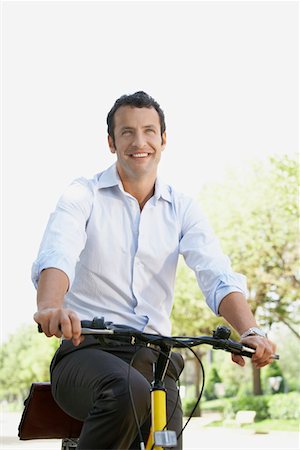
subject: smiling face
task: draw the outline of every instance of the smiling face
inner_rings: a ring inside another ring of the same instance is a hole
[[[122,180],[140,179],[146,176],[156,178],[157,168],[161,155],[166,143],[166,134],[161,135],[161,130],[159,116],[157,112],[154,108],[140,108],[128,106],[121,106],[116,112],[114,116],[114,139],[108,135],[108,141],[111,152],[117,154],[117,166],[118,172]]]

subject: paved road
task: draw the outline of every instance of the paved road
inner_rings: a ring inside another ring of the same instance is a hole
[[[300,450],[299,432],[284,432],[276,431],[265,434],[256,434],[252,431],[248,430],[232,428],[202,428],[207,420],[194,418],[186,429],[184,436],[184,450],[282,450]],[[54,440],[19,441],[17,437],[17,429],[20,418],[20,414],[14,413],[5,413],[1,415],[1,433],[0,450],[20,450],[24,449],[37,450],[60,450],[60,440]]]

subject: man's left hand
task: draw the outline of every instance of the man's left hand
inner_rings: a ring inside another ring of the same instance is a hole
[[[276,346],[273,342],[266,338],[261,336],[256,335],[253,335],[242,338],[240,342],[249,347],[255,348],[255,353],[252,357],[252,361],[253,365],[257,368],[261,368],[269,364],[273,361],[272,356],[275,352]],[[245,361],[243,357],[239,355],[232,354],[232,361],[233,361],[241,366],[245,366]]]

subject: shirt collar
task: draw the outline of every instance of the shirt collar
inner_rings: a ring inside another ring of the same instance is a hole
[[[170,186],[166,184],[158,177],[156,180],[155,187],[155,191],[154,195],[155,203],[161,198],[169,202],[170,203],[172,203],[171,190]]]
[[[111,187],[116,186],[121,186],[122,184],[116,168],[116,163],[114,163],[114,164],[100,174],[98,179],[97,186],[99,189]]]
[[[98,179],[97,186],[99,189],[112,187],[115,186],[119,186],[121,190],[123,190],[123,186],[116,167],[116,162],[107,169],[101,173]],[[155,189],[154,198],[155,204],[161,198],[171,203],[172,199],[170,190],[170,186],[166,184],[158,177],[155,183]]]

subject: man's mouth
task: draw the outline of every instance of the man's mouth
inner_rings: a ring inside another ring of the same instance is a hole
[[[145,152],[139,152],[141,153],[136,153],[130,154],[131,157],[136,158],[143,158],[148,156],[150,154]]]

